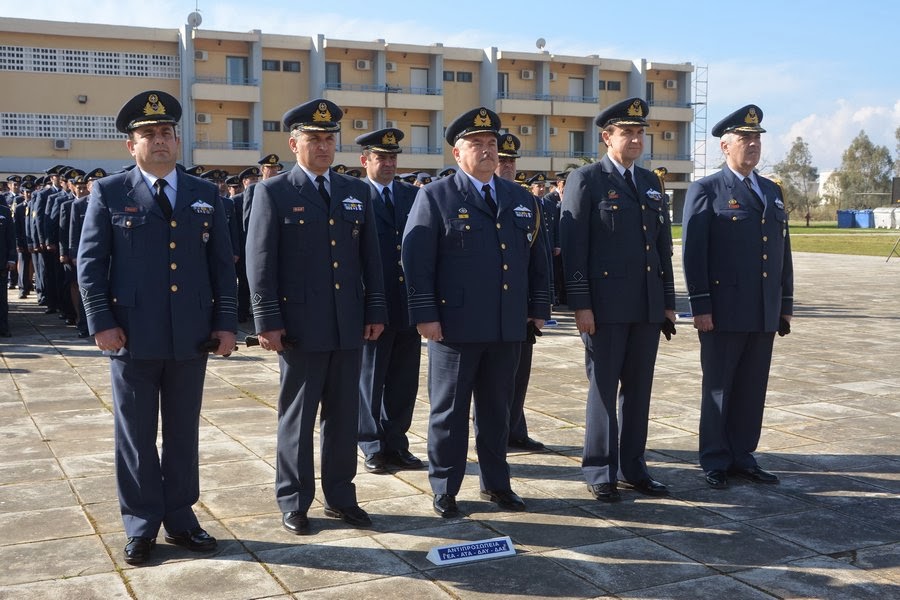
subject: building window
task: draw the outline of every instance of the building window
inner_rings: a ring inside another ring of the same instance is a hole
[[[283,61],[283,70],[286,72],[292,72],[297,73],[301,72],[301,61]]]
[[[279,132],[281,129],[280,125],[281,125],[279,121],[263,121],[263,131],[268,132]]]
[[[178,55],[165,55],[124,52],[113,52],[94,50],[82,50],[0,45],[0,71],[14,71],[44,73],[57,73],[175,79],[180,78],[180,61]]]
[[[240,150],[243,149],[249,149],[250,145],[250,124],[249,119],[227,119],[227,125],[228,141],[232,149]]]
[[[228,85],[248,85],[248,59],[245,57],[229,56],[226,59],[226,77]]]
[[[325,62],[325,77],[326,87],[333,89],[340,89],[341,81],[341,63],[337,62]]]
[[[605,90],[606,90],[606,81],[604,80],[599,80],[598,83],[598,89],[602,91]]]
[[[456,73],[456,82],[472,82],[473,80],[472,72],[460,71]]]
[[[620,81],[608,81],[607,84],[606,90],[609,91],[621,91],[621,85],[622,85]]]
[[[0,122],[0,137],[35,138],[57,138],[91,140],[118,140],[123,139],[123,134],[119,133],[115,126],[115,116],[31,113],[3,113]]]
[[[453,82],[455,79],[455,72],[453,71],[443,71],[443,81],[448,82]]]
[[[262,62],[262,71],[281,71],[281,62],[277,60],[270,60],[264,59]]]

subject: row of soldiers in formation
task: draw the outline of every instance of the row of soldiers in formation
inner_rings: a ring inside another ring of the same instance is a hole
[[[10,175],[0,184],[0,243],[6,260],[7,284],[10,290],[18,289],[20,300],[34,293],[45,314],[55,314],[68,325],[75,325],[80,339],[89,336],[84,310],[77,287],[76,261],[83,220],[92,182],[108,174],[102,167],[87,172],[65,165],[54,165],[42,174]],[[263,157],[256,166],[247,167],[234,176],[221,169],[206,169],[199,165],[185,169],[186,173],[211,181],[218,186],[228,219],[239,284],[239,321],[243,323],[250,319],[249,290],[244,262],[244,244],[252,199],[252,186],[283,171],[283,167],[277,153]],[[530,177],[520,171],[515,173],[515,180],[536,195],[543,209],[545,228],[553,247],[558,248],[559,192],[569,171],[556,174],[555,186],[542,172]],[[420,187],[457,173],[452,167],[433,175],[425,171],[398,173],[395,179]],[[0,308],[0,337],[11,337],[6,295]],[[365,177],[364,172],[338,164],[333,167],[335,172],[355,177]],[[564,285],[559,277],[556,293],[557,303],[565,298]],[[549,183],[554,189],[545,194],[545,186]],[[519,140],[513,137],[518,150]]]

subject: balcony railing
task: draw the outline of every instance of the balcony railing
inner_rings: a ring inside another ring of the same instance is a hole
[[[259,144],[254,142],[233,142],[211,141],[195,141],[192,147],[193,149],[212,150],[259,150]]]
[[[387,85],[339,83],[332,82],[325,84],[325,88],[329,90],[352,91],[393,93],[417,95],[443,95],[443,89],[423,87],[407,87]]]
[[[401,146],[401,150],[404,154],[427,155],[439,155],[443,154],[443,147],[440,146],[436,147],[424,146],[426,147],[416,146]],[[337,152],[353,153],[357,153],[361,151],[360,145],[356,144],[342,144],[337,147]]]
[[[259,79],[253,78],[242,78],[211,76],[198,76],[195,79],[195,83],[227,85],[254,86],[259,86]]]

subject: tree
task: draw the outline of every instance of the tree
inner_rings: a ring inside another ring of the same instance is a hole
[[[797,209],[803,210],[807,226],[809,225],[811,207],[817,200],[817,189],[818,169],[812,166],[812,159],[808,145],[801,137],[797,137],[784,160],[774,166],[773,171],[781,181],[786,211],[790,214]]]
[[[862,130],[843,154],[841,167],[835,174],[838,178],[840,189],[840,206],[848,208],[873,208],[886,203],[890,196],[891,176],[894,164],[887,147],[874,145]]]
[[[895,177],[900,177],[900,127],[899,125],[895,132],[895,137],[897,141],[896,152],[897,158],[894,163],[894,173]]]

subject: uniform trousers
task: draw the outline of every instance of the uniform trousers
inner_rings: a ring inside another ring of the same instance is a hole
[[[700,464],[704,471],[753,468],[758,465],[751,453],[756,450],[760,437],[768,378],[775,332],[711,332],[699,333],[701,348],[702,381],[700,431]]]
[[[110,364],[114,408],[115,454],[118,493],[126,535],[155,538],[162,523],[171,534],[191,529],[199,525],[191,506],[199,499],[198,430],[204,380],[208,355],[186,360],[139,360],[126,356],[112,356]],[[157,450],[157,433],[161,416],[162,448]]]
[[[428,437],[429,480],[434,494],[458,494],[465,472],[468,446],[470,406],[474,400],[475,411],[474,416],[475,443],[479,466],[482,490],[510,490],[510,474],[507,456],[509,417],[516,369],[522,342],[462,343],[448,343],[428,341],[429,361],[428,387],[431,406]]]
[[[362,367],[360,381],[360,404],[358,434],[358,444],[363,453],[368,455],[380,452],[392,452],[409,451],[407,433],[411,425],[417,395],[421,352],[421,338],[415,328],[396,329],[387,327],[376,340],[365,342],[362,352]]]
[[[324,497],[328,506],[340,509],[357,504],[354,479],[357,466],[357,434],[359,403],[359,385],[361,353],[359,349],[312,352],[290,349],[279,353],[281,381],[278,403],[278,425],[275,493],[277,502],[282,512],[307,511],[315,496],[315,476],[313,454],[313,436],[317,413],[320,405],[321,478]]]
[[[509,440],[525,440],[528,436],[527,424],[524,412],[524,405],[531,373],[534,344],[529,341],[521,342],[520,356],[516,371],[513,399],[510,410]]]
[[[649,478],[644,455],[646,443],[652,382],[660,334],[660,323],[597,323],[594,335],[581,334],[586,350],[586,369],[589,383],[582,468],[586,481],[590,485],[615,482],[621,480],[636,483]]]

